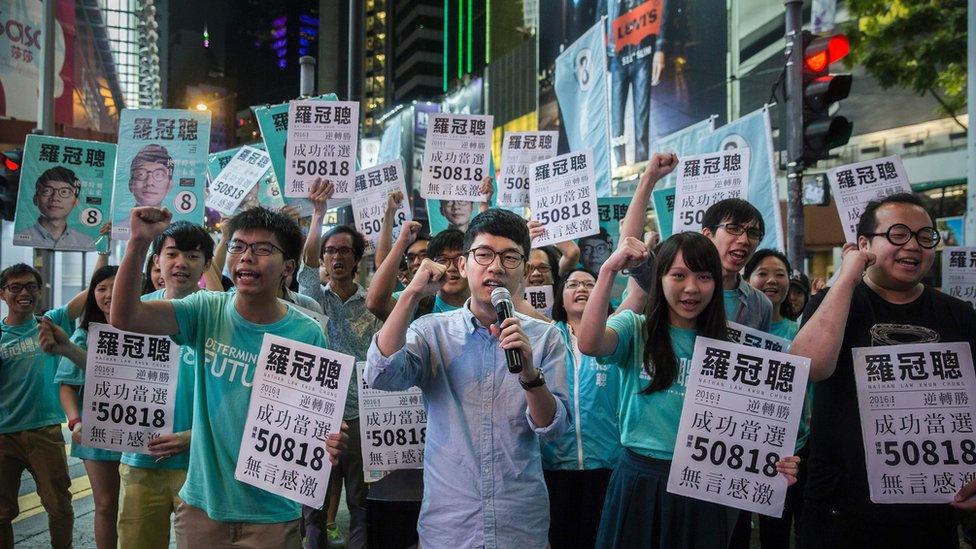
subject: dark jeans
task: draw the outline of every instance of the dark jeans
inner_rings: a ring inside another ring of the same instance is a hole
[[[634,60],[627,65],[622,65],[619,58],[615,57],[610,60],[611,82],[611,114],[612,134],[614,141],[625,135],[625,111],[628,93],[632,93],[635,136],[635,162],[641,162],[648,159],[649,137],[649,120],[650,110],[652,54]],[[617,166],[625,164],[625,146],[621,144],[613,147]]]
[[[379,549],[406,549],[416,547],[419,541],[417,526],[421,506],[421,502],[368,500],[367,505],[367,527],[368,547]]]
[[[868,547],[916,547],[930,549],[955,549],[959,547],[957,529],[952,521],[938,521],[934,524],[926,519],[910,523],[882,523],[872,519],[864,513],[840,510],[822,502],[806,499],[801,522],[799,549],[858,549]]]
[[[574,548],[589,549],[594,547],[608,484],[612,473],[612,469],[594,469],[592,470],[562,470],[544,471],[550,502],[550,518],[549,541],[552,549]]]

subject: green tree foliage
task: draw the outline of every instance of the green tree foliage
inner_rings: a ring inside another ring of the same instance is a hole
[[[895,86],[905,87],[922,95],[929,94],[939,103],[938,111],[955,119],[956,123],[965,128],[956,116],[966,108],[967,17],[967,0],[848,0],[846,4],[853,20],[857,25],[857,32],[853,33],[850,63],[859,63],[886,89]]]

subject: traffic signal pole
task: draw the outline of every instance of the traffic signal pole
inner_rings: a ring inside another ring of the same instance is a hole
[[[54,136],[54,80],[55,76],[54,63],[56,0],[43,0],[43,14],[42,47],[40,65],[37,124],[36,133]],[[41,274],[43,282],[42,298],[42,307],[47,308],[53,308],[54,257],[53,250],[34,249],[34,265]]]
[[[786,106],[787,182],[788,187],[787,214],[787,256],[793,268],[805,272],[804,217],[802,198],[803,150],[803,73],[802,0],[784,0],[785,12],[785,46],[786,68],[785,72]]]

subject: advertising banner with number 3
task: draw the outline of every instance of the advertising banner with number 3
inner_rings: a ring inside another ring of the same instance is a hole
[[[251,396],[234,479],[306,505],[318,508],[323,504],[331,470],[326,444],[328,434],[339,431],[349,383],[355,364],[354,357],[269,334],[265,334],[253,381]]]
[[[852,348],[854,369],[869,488],[871,501],[879,504],[902,503],[950,503],[960,487],[976,478],[976,439],[974,429],[976,382],[970,345],[965,342],[954,342]]]

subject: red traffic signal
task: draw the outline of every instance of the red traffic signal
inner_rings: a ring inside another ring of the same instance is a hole
[[[808,33],[804,33],[804,66],[807,71],[814,73],[820,73],[826,71],[830,65],[846,56],[850,50],[850,44],[848,38],[841,34],[823,37],[814,37]]]
[[[845,35],[815,36],[807,31],[802,33],[803,54],[803,154],[802,159],[805,165],[810,166],[815,165],[817,160],[827,159],[830,149],[846,144],[849,140],[853,130],[853,124],[843,116],[831,115],[831,106],[848,96],[851,90],[852,78],[851,74],[830,74],[830,66],[847,55],[850,50],[850,42]]]

